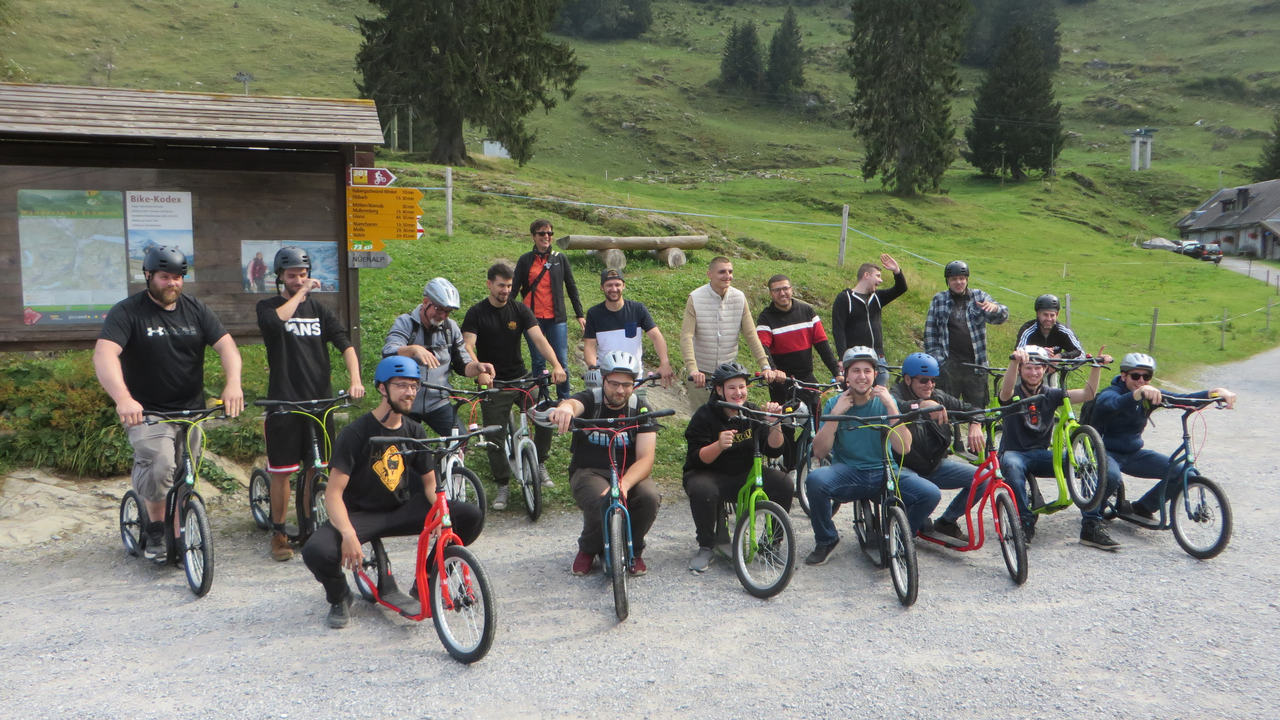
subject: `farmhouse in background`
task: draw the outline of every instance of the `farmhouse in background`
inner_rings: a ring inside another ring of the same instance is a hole
[[[1182,240],[1219,244],[1224,254],[1241,254],[1270,259],[1280,259],[1280,179],[1219,190],[1214,196],[1176,223]]]

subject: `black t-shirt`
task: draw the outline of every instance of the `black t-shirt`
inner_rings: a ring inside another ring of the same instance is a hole
[[[768,457],[778,457],[783,453],[783,447],[771,448],[767,442],[768,429],[753,423],[747,422],[741,417],[729,418],[723,410],[708,403],[698,408],[691,418],[686,428],[687,453],[683,471],[704,470],[727,475],[746,475],[752,468],[755,449],[754,443],[759,443],[764,455]],[[700,449],[717,441],[721,432],[731,429],[735,431],[733,444],[721,453],[712,464],[704,463],[699,456]],[[749,409],[760,409],[755,404],[748,402],[743,405]]]
[[[125,383],[132,397],[148,411],[169,412],[204,408],[204,347],[214,345],[228,332],[204,303],[185,294],[180,295],[173,311],[163,309],[144,290],[117,303],[110,309],[98,338],[114,342],[123,348],[120,358]]]
[[[1022,452],[1039,449],[1048,449],[1055,421],[1054,414],[1066,396],[1066,391],[1059,388],[1051,388],[1042,384],[1035,394],[1044,394],[1043,399],[1027,407],[1025,412],[1006,416],[1003,421],[1003,438],[1001,442],[1001,451],[1013,450]],[[1030,397],[1023,387],[1021,382],[1017,382],[1009,404],[1020,398]]]
[[[971,301],[971,297],[967,292],[961,296],[951,292],[952,310],[949,318],[948,337],[948,345],[949,357],[961,362],[975,363],[975,353],[971,334],[967,319],[968,311],[968,306]]]
[[[611,467],[608,452],[608,447],[612,432],[595,429],[575,433],[573,453],[570,465],[570,472],[580,468],[589,468],[607,470]],[[645,419],[636,429],[619,435],[613,442],[614,457],[618,463],[619,478],[623,475],[636,460],[636,445],[638,433],[654,433],[658,429],[651,419]],[[588,390],[571,395],[571,399],[581,402],[585,409],[580,417],[604,419],[624,417],[630,414],[629,403],[618,410],[611,408],[603,401],[597,410],[594,391]],[[634,414],[649,412],[643,403],[638,403]]]
[[[342,497],[348,511],[369,512],[384,512],[396,509],[408,499],[410,483],[417,483],[416,487],[421,488],[422,477],[435,470],[434,457],[431,453],[421,452],[402,456],[398,452],[417,448],[392,445],[371,446],[370,437],[391,436],[425,439],[427,435],[420,424],[403,416],[401,427],[394,429],[384,427],[371,412],[355,420],[340,433],[334,447],[330,465],[351,476]]]
[[[532,311],[522,303],[509,301],[501,308],[494,306],[487,297],[467,310],[461,328],[464,333],[473,333],[477,336],[475,347],[478,361],[492,363],[498,380],[516,380],[528,373],[521,354],[521,337],[529,329],[537,326],[537,321]]]
[[[289,320],[281,321],[276,310],[287,302],[283,296],[278,295],[259,301],[256,307],[259,327],[268,353],[269,375],[268,399],[277,400],[311,400],[332,397],[330,358],[326,344],[331,341],[341,353],[351,346],[346,330],[332,310],[310,297],[302,302]]]

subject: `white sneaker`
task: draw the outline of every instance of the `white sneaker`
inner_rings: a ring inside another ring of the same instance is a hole
[[[538,463],[538,472],[543,488],[554,488],[555,484],[550,477],[545,465],[546,464]]]
[[[499,487],[496,495],[491,507],[495,510],[506,510],[509,501],[510,491],[509,486],[504,485]]]

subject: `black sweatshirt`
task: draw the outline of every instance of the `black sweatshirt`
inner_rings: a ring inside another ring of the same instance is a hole
[[[833,304],[832,315],[833,332],[838,356],[842,356],[850,346],[872,346],[878,355],[884,356],[881,317],[882,307],[904,294],[908,288],[904,275],[899,272],[894,274],[894,285],[890,288],[877,290],[866,300],[849,288],[840,293]]]

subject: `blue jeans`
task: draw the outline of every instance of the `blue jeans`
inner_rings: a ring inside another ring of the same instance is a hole
[[[840,464],[813,469],[807,476],[806,484],[810,505],[810,516],[817,545],[831,545],[840,539],[832,518],[832,501],[845,502],[876,498],[884,484],[884,472],[882,468],[863,470]],[[905,504],[910,530],[914,536],[940,501],[941,495],[939,489],[909,469],[902,468],[899,483],[902,499]]]
[[[1133,477],[1160,480],[1138,501],[1147,510],[1157,514],[1163,502],[1165,487],[1168,483],[1166,477],[1180,478],[1186,464],[1180,463],[1170,472],[1170,457],[1148,449],[1140,449],[1132,453],[1124,453],[1108,452],[1108,497],[1120,486],[1122,473]]]
[[[941,518],[953,522],[966,512],[968,505],[969,491],[972,485],[976,469],[970,465],[949,459],[943,461],[939,467],[932,473],[922,477],[940,489],[959,489],[960,491],[942,514]],[[985,489],[985,483],[980,487],[980,491]]]
[[[1025,523],[1030,522],[1034,517],[1029,505],[1026,479],[1028,475],[1043,477],[1055,477],[1052,461],[1052,452],[1046,448],[1028,451],[1004,451],[999,458],[1004,481],[1013,489],[1020,518]]]
[[[554,351],[561,366],[566,372],[566,380],[556,386],[557,400],[565,400],[571,393],[570,385],[567,374],[567,323],[538,318],[538,324],[543,334]],[[546,361],[526,334],[526,343],[530,353],[533,375],[537,376],[542,374],[546,367]]]

